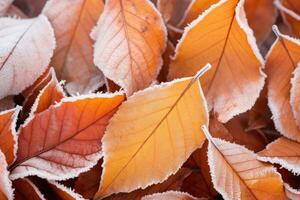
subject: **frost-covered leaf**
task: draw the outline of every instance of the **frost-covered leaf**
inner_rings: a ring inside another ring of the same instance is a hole
[[[124,99],[123,93],[116,93],[114,94],[95,94],[64,98],[59,104],[52,106],[47,110],[31,117],[20,129],[18,144],[17,160],[11,168],[13,170],[11,176],[12,180],[30,175],[37,175],[43,178],[61,180],[77,176],[80,173],[86,171],[96,164],[101,155],[101,139],[109,120]]]
[[[13,200],[13,193],[12,184],[9,178],[9,173],[7,170],[7,163],[5,157],[5,155],[0,151],[0,199],[7,200],[5,199],[12,200]]]
[[[9,95],[18,94],[33,83],[46,69],[53,54],[53,51],[55,47],[55,40],[53,30],[49,22],[45,16],[41,15],[38,18],[26,19],[0,18],[0,78],[1,82],[0,87],[0,99]]]
[[[10,6],[12,4],[13,0],[0,0],[0,16],[2,16],[6,14],[6,12]]]
[[[154,86],[136,93],[120,106],[118,111],[111,120],[106,132],[102,140],[104,157],[102,180],[98,191],[95,197],[103,197],[113,193],[124,192],[129,192],[139,188],[144,188],[152,184],[159,183],[167,179],[168,176],[176,172],[180,167],[184,163],[194,150],[201,147],[205,138],[199,126],[208,124],[208,116],[206,104],[197,76],[193,78],[184,78]]]
[[[300,190],[295,189],[293,188],[289,185],[285,183],[284,186],[285,186],[285,190],[286,196],[289,198],[287,199],[294,200],[300,199]]]
[[[53,192],[62,200],[84,200],[84,199],[81,195],[76,193],[71,189],[57,182],[53,181],[48,181],[49,185]]]
[[[260,160],[264,161],[278,164],[287,169],[295,173],[296,173],[300,174],[300,144],[297,142],[288,139],[284,137],[281,137],[268,145],[265,150],[262,151],[258,153],[259,157]]]
[[[92,33],[92,37],[96,40],[95,46],[94,61],[98,68],[99,67],[107,77],[125,89],[126,93],[130,95],[134,92],[149,86],[156,78],[162,65],[162,60],[161,56],[165,49],[166,45],[166,35],[167,35],[163,21],[160,15],[152,3],[147,0],[107,0],[105,4],[104,11],[100,18],[96,27]]]
[[[260,200],[269,199],[285,199],[282,180],[280,175],[275,168],[270,165],[264,163],[257,160],[256,155],[251,151],[242,146],[216,138],[212,138],[206,129],[204,127],[206,136],[209,141],[208,152],[208,162],[212,177],[212,181],[217,191],[220,192],[225,200],[238,199],[246,200],[247,199],[262,199]]]
[[[66,80],[66,88],[70,94],[82,93],[82,94],[97,90],[97,89],[104,84],[104,79],[103,75],[93,63],[93,41],[89,35],[92,29],[96,24],[97,20],[102,12],[103,8],[103,2],[100,0],[63,0],[65,1],[57,0],[49,0],[43,10],[43,14],[47,16],[54,29],[55,36],[57,40],[57,46],[54,52],[53,58],[51,62],[51,66],[54,66],[57,73],[58,78],[62,80]]]
[[[142,198],[141,200],[196,200],[196,198],[192,196],[187,193],[174,191],[168,191],[168,192],[152,194],[153,195],[148,195]]]
[[[0,149],[4,154],[6,158],[6,163],[7,161],[8,165],[12,164],[15,159],[16,159],[17,143],[16,123],[17,117],[21,109],[20,107],[16,107],[16,108],[9,110],[1,112],[0,113]]]
[[[300,141],[300,131],[293,115],[293,111],[297,111],[292,109],[290,102],[291,78],[297,64],[300,60],[300,40],[298,40],[282,34],[278,31],[277,27],[274,27],[274,30],[277,35],[277,38],[269,52],[266,58],[267,87],[268,91],[268,104],[273,115],[272,119],[273,119],[276,128],[280,133],[289,138],[295,140]],[[298,120],[298,126],[300,123]]]
[[[263,59],[256,45],[252,31],[248,26],[244,11],[244,0],[229,0],[231,1],[222,0],[212,6],[195,20],[186,28],[182,37],[177,46],[174,58],[170,65],[169,80],[180,77],[191,76],[200,69],[204,64],[208,62],[212,64],[212,69],[200,79],[207,99],[210,110],[217,114],[219,121],[226,122],[236,115],[246,111],[253,106],[264,84],[265,75],[261,70],[264,64]]]

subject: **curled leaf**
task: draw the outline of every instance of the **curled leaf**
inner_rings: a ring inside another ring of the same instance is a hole
[[[107,0],[105,4],[104,11],[99,20],[97,26],[92,33],[92,37],[96,40],[95,46],[94,59],[95,64],[100,68],[107,77],[125,89],[126,93],[130,95],[134,92],[147,87],[156,79],[162,65],[162,60],[161,56],[165,49],[166,45],[166,30],[161,16],[149,0],[134,0],[130,1],[124,0]]]
[[[52,56],[55,45],[55,40],[53,31],[49,22],[45,16],[41,15],[39,17],[30,19],[24,19],[2,18],[0,20],[0,45],[1,43],[0,52],[0,78],[1,82],[0,87],[0,99],[6,96],[11,95],[18,94],[33,83],[46,69]],[[23,50],[27,48],[27,52]]]
[[[48,181],[49,185],[52,190],[57,196],[58,197],[62,200],[84,200],[84,199],[81,195],[76,193],[71,189],[57,182],[53,181]]]
[[[25,200],[23,199],[32,200],[45,200],[45,199],[43,195],[35,185],[28,179],[18,179],[14,181],[13,182],[13,187],[15,188],[14,195],[15,196],[14,199],[17,200]]]

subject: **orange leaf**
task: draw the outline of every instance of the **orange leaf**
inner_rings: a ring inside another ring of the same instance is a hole
[[[151,84],[156,78],[162,65],[162,60],[161,56],[165,49],[166,45],[166,32],[164,24],[158,12],[149,0],[107,0],[102,14],[96,27],[92,33],[92,37],[96,40],[94,58],[94,62],[103,72],[107,77],[125,89],[126,93],[130,95],[134,92],[145,88]]]
[[[299,169],[300,161],[300,144],[294,141],[288,139],[284,137],[281,137],[268,145],[265,150],[262,151],[258,153],[259,157],[259,159],[266,162],[270,162],[274,164],[278,164],[296,174],[300,174],[300,167]]]
[[[268,76],[267,80],[268,96],[268,104],[273,115],[273,120],[276,128],[280,133],[289,138],[295,140],[300,141],[300,131],[295,122],[290,103],[290,98],[291,80],[292,74],[296,67],[296,65],[300,60],[300,41],[298,40],[282,34],[278,31],[277,27],[274,27],[274,30],[277,35],[277,39],[274,43],[266,58],[266,72]]]
[[[283,0],[282,4],[279,0],[276,0],[274,1],[276,6],[281,12],[281,14],[285,23],[288,27],[292,33],[298,37],[300,37],[300,4],[298,0]]]
[[[59,79],[65,80],[67,81],[66,88],[70,94],[83,93],[87,93],[90,91],[95,91],[104,84],[104,79],[103,75],[93,63],[93,42],[89,35],[92,29],[103,10],[103,3],[99,0],[75,0],[71,1],[49,0],[42,12],[46,15],[53,26],[55,35],[57,40],[57,46],[54,52],[54,56],[51,63],[55,68]]]
[[[21,109],[21,107],[16,107],[16,108],[9,110],[1,112],[0,113],[0,149],[4,154],[6,158],[8,165],[12,164],[16,158],[17,145],[16,142],[17,144],[16,124],[17,117]]]
[[[299,62],[294,72],[293,73],[294,76],[293,77],[291,80],[291,88],[290,93],[291,91],[290,98],[290,102],[293,114],[295,118],[296,122],[299,128],[300,126],[300,108],[299,104],[300,98],[299,88],[300,84],[300,62]]]
[[[53,191],[59,198],[61,200],[84,200],[84,198],[79,194],[75,193],[72,189],[68,188],[65,186],[57,182],[53,181],[48,181],[50,187]]]
[[[261,44],[266,38],[270,33],[272,29],[272,25],[274,24],[276,20],[278,15],[276,7],[274,5],[274,0],[246,0],[245,3],[245,10],[248,21],[250,26],[253,30],[254,31],[254,35],[259,44]]]
[[[200,148],[204,141],[204,135],[200,129],[200,125],[208,123],[208,116],[206,104],[198,78],[199,77],[179,79],[172,82],[154,86],[136,93],[120,106],[118,111],[111,120],[105,135],[102,140],[104,157],[102,180],[98,191],[95,197],[103,197],[113,193],[124,192],[129,192],[139,188],[145,188],[146,186],[166,180],[168,176],[177,171],[195,149]],[[199,76],[203,72],[199,72]]]
[[[169,80],[180,77],[189,76],[198,71],[204,64],[208,62],[212,64],[212,69],[200,79],[207,98],[208,104],[210,109],[217,114],[219,121],[226,122],[234,116],[238,114],[246,111],[252,107],[258,97],[260,92],[263,87],[265,77],[261,69],[264,63],[255,42],[255,39],[250,28],[248,27],[244,11],[244,0],[232,0],[230,1],[222,0],[218,3],[213,5],[195,20],[192,23],[189,27],[185,29],[183,36],[177,46],[175,55],[170,66]]]
[[[35,115],[23,125],[20,129],[18,149],[16,162],[10,168],[12,171],[12,179],[20,178],[30,175],[37,175],[43,178],[61,180],[77,176],[80,173],[86,171],[96,164],[101,155],[101,145],[100,141],[102,137],[109,120],[124,99],[124,95],[120,93],[114,94],[94,94],[65,98],[59,103],[42,112]]]
[[[0,20],[0,36],[0,43],[2,46],[0,56],[0,78],[1,82],[0,87],[0,99],[6,96],[20,93],[23,90],[32,84],[46,69],[52,56],[55,45],[55,40],[53,31],[49,22],[45,16],[41,15],[39,17],[30,19],[24,19],[2,18]],[[26,51],[23,49],[29,49]]]
[[[191,3],[187,9],[182,20],[181,21],[178,26],[182,28],[189,24],[212,5],[220,1],[218,0],[195,0],[191,2]]]
[[[5,155],[0,151],[0,199],[7,200],[5,199],[12,200],[13,198],[13,191],[11,182],[9,179],[9,173],[7,170],[7,164],[5,159]]]
[[[166,191],[171,190],[176,191],[180,190],[182,183],[185,178],[191,174],[192,170],[185,168],[181,168],[177,173],[172,175],[168,177],[168,179],[161,183],[150,186],[144,189],[139,189],[129,193],[121,193],[109,196],[103,200],[122,200],[126,199],[135,200],[140,200],[143,196],[148,195],[155,193],[165,192]]]
[[[35,185],[28,179],[18,179],[14,181],[13,182],[13,187],[15,188],[14,195],[14,199],[17,200],[25,200],[23,199],[30,200],[45,200],[45,199],[41,193]]]
[[[209,141],[208,152],[208,161],[212,177],[212,181],[216,190],[221,193],[224,199],[285,199],[282,180],[280,175],[275,168],[270,165],[258,161],[254,153],[242,146],[233,143],[227,142],[221,139],[211,137],[206,128],[204,128],[206,136]]]
[[[152,194],[153,195],[148,195],[142,198],[141,200],[196,200],[196,198],[192,196],[187,193],[181,192],[172,191],[168,191],[168,192]]]

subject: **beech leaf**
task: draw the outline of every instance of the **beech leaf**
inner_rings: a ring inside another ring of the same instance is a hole
[[[118,111],[111,120],[106,132],[102,140],[104,157],[102,179],[96,197],[104,197],[113,193],[124,192],[129,192],[139,188],[144,188],[152,184],[163,182],[170,175],[176,172],[180,167],[184,163],[194,150],[201,147],[204,141],[204,136],[198,125],[208,124],[208,116],[206,104],[198,78],[209,66],[208,64],[203,70],[198,73],[194,78],[185,78],[155,86],[136,93],[120,106]]]
[[[233,116],[246,111],[252,107],[259,96],[259,94],[263,87],[265,76],[261,69],[264,64],[263,59],[258,50],[252,31],[248,26],[244,11],[244,0],[222,0],[212,6],[195,20],[186,28],[182,37],[177,46],[174,58],[170,65],[169,80],[180,77],[189,76],[198,71],[201,66],[208,62],[212,63],[212,69],[200,79],[208,102],[209,108],[218,116],[218,120],[224,123],[231,119]]]
[[[125,89],[126,93],[130,95],[134,92],[147,87],[155,80],[162,66],[162,60],[161,56],[165,49],[166,45],[166,30],[162,18],[152,3],[147,0],[107,0],[102,14],[98,22],[97,26],[92,33],[92,37],[96,40],[95,46],[94,59],[95,64],[100,68],[107,77]]]
[[[49,22],[45,16],[41,15],[39,17],[30,19],[0,18],[0,72],[0,78],[1,82],[0,87],[0,99],[6,96],[17,94],[32,84],[46,69],[52,56],[55,45],[55,40],[53,30]],[[25,52],[24,49],[28,49]]]
[[[285,199],[282,180],[280,175],[275,168],[270,165],[258,161],[255,154],[251,151],[242,146],[220,139],[211,137],[207,129],[204,127],[205,134],[209,142],[208,151],[208,162],[212,177],[212,181],[216,190],[221,193],[225,200],[234,199]]]
[[[277,35],[277,38],[266,57],[267,88],[268,90],[268,104],[272,113],[273,117],[272,118],[274,122],[276,128],[280,133],[289,138],[295,140],[300,141],[300,131],[293,115],[293,111],[290,102],[290,98],[291,82],[292,74],[296,68],[296,64],[300,61],[300,40],[295,39],[288,36],[280,33],[276,26],[274,26],[274,30]]]
[[[108,121],[124,99],[123,93],[116,93],[114,94],[93,94],[64,98],[60,103],[53,106],[45,111],[32,116],[30,120],[27,120],[25,124],[21,126],[19,136],[17,158],[16,162],[9,168],[12,170],[11,179],[21,178],[30,175],[37,175],[43,178],[58,180],[62,180],[74,177],[80,173],[86,171],[96,164],[101,155],[101,145],[100,141],[102,137]]]
[[[48,17],[51,24],[53,25],[55,36],[57,40],[57,44],[51,64],[55,67],[59,79],[66,80],[66,87],[69,93],[74,94],[79,93],[84,94],[90,91],[94,91],[104,84],[104,79],[103,75],[93,63],[93,40],[89,37],[90,32],[95,25],[103,9],[103,3],[99,0],[72,0],[74,1],[49,0],[45,6],[42,13]]]

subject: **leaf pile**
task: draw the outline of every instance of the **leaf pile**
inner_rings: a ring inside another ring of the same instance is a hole
[[[222,199],[239,200],[300,199],[300,38],[300,5],[299,0],[85,0],[0,0],[0,200],[24,199],[35,200],[54,199],[71,200],[75,199],[138,200],[167,200]]]

